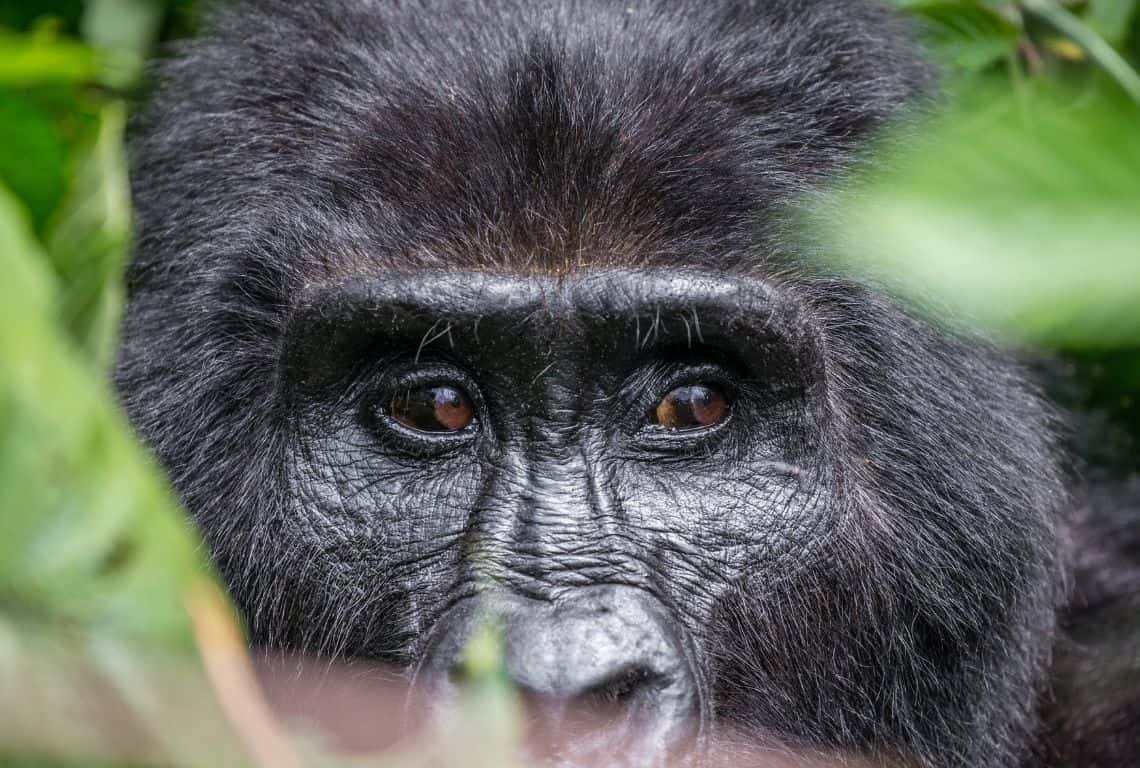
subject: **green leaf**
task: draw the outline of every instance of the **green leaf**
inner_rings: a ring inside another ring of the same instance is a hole
[[[65,758],[152,758],[161,755],[168,764],[195,766],[242,763],[227,729],[195,657],[193,624],[185,606],[204,604],[203,595],[220,595],[195,534],[116,406],[103,373],[81,354],[59,325],[60,285],[15,198],[0,186],[0,359],[0,617],[0,746],[0,751]]]
[[[157,765],[207,768],[248,765],[241,746],[216,701],[209,681],[194,656],[121,640],[14,622],[0,614],[0,688],[0,765],[49,766],[83,768],[95,766]]]
[[[931,51],[956,72],[971,74],[979,72],[1004,59],[1014,47],[1020,32],[1019,27],[993,9],[981,3],[925,0],[913,0],[905,5],[919,17],[924,40]]]
[[[81,25],[83,37],[91,44],[105,48],[126,51],[141,57],[146,55],[156,40],[166,9],[166,3],[161,0],[89,0]]]
[[[956,323],[980,325],[1024,339],[1063,347],[1086,348],[1125,346],[1140,341],[1140,110],[1108,87],[1078,97],[1052,90],[1035,90],[1028,101],[1014,102],[1004,90],[972,101],[922,127],[895,159],[840,195],[826,211],[816,211],[815,224],[827,233],[828,251],[845,267],[882,283]]]
[[[445,765],[463,765],[475,768],[512,765],[522,739],[521,705],[517,692],[507,673],[504,660],[505,644],[502,621],[494,615],[483,616],[468,640],[463,655],[464,680],[456,710],[451,712],[442,745],[443,761]],[[477,742],[481,747],[473,752],[469,746]]]
[[[1088,9],[1085,15],[1086,22],[1099,34],[1114,45],[1119,45],[1125,41],[1130,25],[1140,4],[1137,0],[1090,0]]]
[[[16,35],[0,30],[0,85],[15,86],[26,86],[56,82],[87,82],[95,80],[99,72],[98,59],[91,49],[79,43],[55,39],[42,35]]]
[[[47,237],[49,256],[63,287],[59,311],[65,326],[96,363],[100,370],[108,369],[112,358],[123,297],[121,275],[130,241],[131,211],[123,143],[126,115],[122,103],[112,102],[102,108],[97,132],[88,146],[80,151],[70,189]]]
[[[3,512],[0,516],[0,610],[106,629],[178,646],[190,643],[189,624],[181,602],[186,589],[209,577],[195,539],[158,474],[133,439],[98,371],[84,361],[60,333],[55,314],[59,304],[58,285],[13,198],[5,191],[0,194],[0,266],[6,278],[0,282],[0,488],[4,488]]]
[[[35,229],[39,232],[45,228],[50,217],[61,201],[67,183],[68,153],[64,138],[55,119],[23,93],[0,89],[0,148],[0,180],[16,193],[31,214]]]
[[[60,24],[68,31],[75,28],[83,9],[83,0],[0,0],[0,27],[16,30],[26,30],[48,18]]]
[[[1117,82],[1120,87],[1131,96],[1134,101],[1140,104],[1140,74],[1107,42],[1083,21],[1053,0],[1021,0],[1026,9],[1053,26],[1083,48],[1098,65]]]
[[[81,25],[83,37],[90,43],[103,51],[106,57],[106,73],[122,86],[130,87],[140,79],[144,70],[145,60],[156,40],[166,11],[166,3],[161,0],[89,0]]]

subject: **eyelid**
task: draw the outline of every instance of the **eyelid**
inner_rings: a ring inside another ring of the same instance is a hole
[[[640,369],[629,378],[623,389],[630,407],[627,424],[628,434],[634,443],[654,452],[673,453],[690,451],[720,437],[733,422],[740,390],[734,366],[703,360],[694,362],[658,360]],[[728,403],[728,413],[724,419],[706,427],[687,430],[668,430],[651,423],[650,415],[663,398],[678,388],[700,384],[716,386],[723,392]]]
[[[432,452],[445,451],[465,445],[485,429],[485,405],[478,387],[471,376],[460,367],[452,363],[429,362],[418,365],[412,362],[394,363],[382,373],[377,384],[373,386],[365,404],[365,414],[371,430],[379,433],[385,440],[392,439],[397,447],[403,447],[416,452],[423,451]],[[429,388],[435,386],[457,387],[471,403],[473,414],[471,422],[461,430],[450,432],[432,432],[416,429],[401,423],[387,411],[389,404],[399,391]]]
[[[739,391],[739,387],[736,377],[722,366],[711,363],[702,363],[694,365],[683,365],[668,373],[653,390],[657,395],[654,401],[654,405],[669,394],[680,388],[702,385],[711,385],[719,388],[730,402],[734,401]]]
[[[688,385],[707,382],[735,391],[740,372],[739,366],[731,361],[710,360],[706,358],[694,360],[682,356],[678,359],[652,359],[636,367],[627,377],[620,390],[623,397],[630,401],[663,396],[674,389]]]
[[[409,360],[395,362],[387,367],[380,375],[377,389],[391,393],[404,389],[417,389],[435,386],[459,386],[471,399],[473,404],[480,400],[480,390],[474,379],[463,367],[449,361],[433,361],[417,362]]]

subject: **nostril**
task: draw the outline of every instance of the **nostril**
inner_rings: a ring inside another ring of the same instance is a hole
[[[516,680],[516,685],[525,698],[539,700],[549,700],[560,699],[566,703],[590,708],[623,706],[629,704],[642,695],[664,688],[668,683],[661,674],[643,665],[632,665],[619,670],[600,681],[586,686],[579,690],[549,690],[535,689]],[[474,681],[466,663],[456,663],[449,667],[446,674],[448,682],[455,687],[467,687]]]

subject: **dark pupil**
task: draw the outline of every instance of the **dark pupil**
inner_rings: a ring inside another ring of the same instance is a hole
[[[416,430],[427,432],[455,432],[460,431],[469,425],[473,419],[473,410],[469,400],[461,390],[452,386],[440,385],[403,392],[392,400],[389,407],[390,416],[403,425]]]
[[[678,388],[670,392],[659,404],[655,410],[654,419],[657,424],[665,428],[674,430],[695,429],[713,425],[723,420],[727,413],[727,399],[721,389],[708,385],[692,385]]]

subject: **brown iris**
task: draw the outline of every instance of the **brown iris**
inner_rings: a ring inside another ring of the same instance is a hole
[[[474,409],[468,396],[459,388],[448,385],[435,385],[400,392],[389,404],[388,415],[402,425],[421,432],[438,433],[450,433],[462,431],[474,421]]]
[[[656,424],[666,429],[677,431],[699,429],[715,425],[724,420],[728,412],[728,401],[724,392],[718,387],[707,384],[696,384],[677,388],[668,393],[655,408],[653,416]]]

